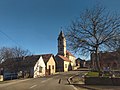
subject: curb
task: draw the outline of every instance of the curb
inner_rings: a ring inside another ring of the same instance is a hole
[[[79,74],[76,74],[76,75],[69,77],[67,80],[69,84],[77,84],[73,82],[72,79],[77,76],[79,76]],[[79,82],[83,82],[81,81],[76,81]],[[82,77],[83,79],[84,74]],[[82,84],[84,83],[79,83]]]

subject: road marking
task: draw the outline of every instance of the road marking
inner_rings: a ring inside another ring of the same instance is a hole
[[[71,88],[72,86],[74,90],[78,90],[75,86],[71,85]]]
[[[34,85],[29,88],[31,89],[37,86],[38,85]]]
[[[26,79],[22,80],[16,79],[18,80],[11,80],[7,82],[9,83],[6,83],[0,84],[0,87],[4,87],[8,86],[19,83],[24,82],[32,79]]]

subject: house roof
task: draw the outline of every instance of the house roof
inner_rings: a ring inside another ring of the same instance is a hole
[[[22,64],[24,64],[26,66],[30,66],[30,67],[34,66],[40,57],[40,55],[30,55],[32,56],[27,56],[22,58]]]
[[[66,51],[66,55],[67,55],[75,57],[74,55],[67,50]]]
[[[59,57],[64,61],[71,62],[68,58],[61,55],[58,55],[58,57]]]
[[[78,58],[75,60],[82,61],[82,59],[80,58]]]
[[[45,54],[41,55],[45,63],[46,65],[49,60],[51,56],[55,56],[52,54]]]
[[[49,60],[51,56],[55,56],[52,54],[41,54],[41,55],[37,55],[27,56],[22,60],[26,59],[24,60],[30,62],[28,63],[33,63],[34,66],[35,64],[42,55],[43,61],[44,61],[46,65]]]
[[[34,66],[40,57],[42,56],[42,57],[46,65],[51,56],[55,57],[54,56],[53,54],[43,54],[41,55],[33,55],[24,57],[14,58],[10,58],[4,62],[2,63],[2,67],[13,68],[17,67],[21,68],[28,67],[26,68],[30,67],[34,67]]]

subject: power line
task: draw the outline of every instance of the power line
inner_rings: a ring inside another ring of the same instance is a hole
[[[1,33],[13,42],[20,47],[23,47],[21,45],[9,36],[7,34],[0,30],[0,34]]]

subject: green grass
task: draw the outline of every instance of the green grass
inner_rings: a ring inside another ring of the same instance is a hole
[[[91,77],[98,77],[99,75],[99,73],[97,72],[88,72],[86,76]]]
[[[93,72],[88,72],[86,75],[86,77],[99,77],[99,72],[95,72],[91,71]],[[111,74],[109,73],[103,73],[102,77],[111,77]],[[115,77],[120,78],[120,75],[115,75]]]

